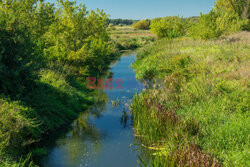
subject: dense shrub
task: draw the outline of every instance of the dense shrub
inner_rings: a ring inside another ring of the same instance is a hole
[[[163,37],[172,38],[179,37],[184,35],[186,30],[185,25],[184,19],[183,19],[179,17],[175,16],[173,17],[169,17],[153,19],[150,26],[152,32],[156,34],[159,38],[165,38]]]
[[[217,25],[217,23],[216,21],[218,16],[217,15],[214,11],[209,12],[211,13],[204,15],[202,13],[199,19],[198,23],[197,23],[190,27],[189,31],[189,35],[195,38],[207,39],[216,38],[220,36],[221,34],[221,32]]]
[[[248,30],[248,32],[250,27],[249,24],[249,1],[245,0],[217,0],[215,6],[215,8],[207,14],[205,15],[201,14],[201,15],[197,24],[192,25],[189,29],[189,35],[195,38],[208,39],[212,39],[217,38],[222,35],[225,35],[237,32],[243,30]]]
[[[33,46],[30,40],[25,36],[23,32],[19,31],[19,32],[15,34],[14,30],[1,30],[0,33],[1,38],[0,43],[0,94],[2,93],[10,95],[17,95],[29,87],[27,84],[32,78],[32,70],[34,69],[30,63],[35,60],[37,55],[32,56],[32,46]],[[22,85],[22,87],[19,86]]]
[[[87,11],[85,6],[68,0],[58,0],[57,6],[43,1],[23,0],[24,1],[15,0],[11,1],[0,1],[0,167],[7,154],[12,159],[16,159],[28,149],[32,143],[39,140],[45,132],[58,128],[66,122],[72,120],[90,104],[92,98],[87,97],[88,93],[84,81],[86,76],[96,76],[102,73],[117,54],[117,50],[111,41],[109,35],[107,21],[107,16],[102,10],[92,11]]]
[[[223,14],[222,12],[216,20],[216,24],[219,30],[224,34],[228,34],[237,32],[243,30],[249,30],[248,26],[249,24],[249,20],[247,19],[242,19],[235,13],[231,12],[224,12]]]
[[[134,29],[149,30],[150,28],[150,20],[146,19],[147,20],[142,20],[134,24],[133,27]]]
[[[250,4],[249,0],[217,0],[215,4],[215,9],[220,13],[231,13],[235,14],[241,18],[242,19],[250,19]]]

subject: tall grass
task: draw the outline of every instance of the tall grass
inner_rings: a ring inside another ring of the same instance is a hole
[[[249,166],[249,131],[250,127],[249,122],[249,58],[250,52],[249,37],[249,33],[243,32],[239,35],[236,35],[219,40],[204,41],[185,38],[170,40],[164,39],[156,42],[141,50],[137,57],[137,61],[133,65],[138,79],[148,79],[153,80],[161,78],[161,89],[149,89],[145,91],[140,95],[135,96],[131,107],[134,117],[136,132],[145,146],[155,152],[151,154],[152,166],[168,166],[170,162],[176,166]]]
[[[52,63],[48,67],[41,69],[39,73],[39,78],[32,84],[35,85],[29,93],[19,99],[13,100],[4,96],[0,96],[0,165],[9,162],[10,164],[17,165],[14,161],[18,161],[20,157],[32,151],[31,145],[38,142],[42,138],[47,135],[47,133],[64,125],[77,117],[79,113],[85,111],[92,102],[93,98],[90,92],[86,88],[85,84],[77,80],[72,77],[71,68],[70,66],[62,65]],[[7,162],[4,158],[6,157],[12,157]],[[25,161],[27,164],[28,160]]]
[[[117,48],[120,50],[130,50],[137,49],[137,48],[145,46],[145,45],[153,42],[154,40],[155,42],[155,36],[152,34],[147,30],[143,30],[133,29],[132,26],[125,26],[121,27],[115,26],[116,27],[112,30],[111,31],[111,36],[115,43]]]

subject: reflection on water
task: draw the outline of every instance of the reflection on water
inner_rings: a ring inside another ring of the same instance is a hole
[[[129,112],[129,104],[134,94],[139,91],[143,87],[136,81],[134,72],[130,66],[135,59],[135,55],[123,56],[116,64],[112,65],[110,73],[114,79],[124,79],[123,89],[101,90],[96,90],[95,103],[91,109],[87,112],[83,112],[72,124],[71,128],[65,132],[57,132],[60,134],[55,137],[51,137],[49,143],[45,145],[49,150],[49,154],[40,161],[42,167],[75,167],[79,166],[98,167],[130,167],[137,166],[137,152],[132,150],[130,147],[134,142],[133,132],[131,125],[131,120]],[[114,100],[118,100],[120,104],[113,106],[112,104]]]
[[[121,118],[121,123],[125,129],[127,127],[127,123],[129,118],[129,116],[125,110],[124,109],[123,114]]]

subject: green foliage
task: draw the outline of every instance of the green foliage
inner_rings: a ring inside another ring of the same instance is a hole
[[[115,28],[116,29],[111,31],[111,36],[114,42],[114,43],[118,49],[123,51],[128,50],[132,50],[141,47],[154,41],[155,41],[155,36],[152,34],[151,34],[149,30],[143,30],[135,29],[131,26],[127,26],[119,27],[116,26]]]
[[[219,30],[224,34],[228,34],[237,32],[241,30],[246,30],[250,29],[246,26],[249,24],[249,20],[243,20],[236,14],[232,12],[226,12],[222,14],[216,20],[216,24]]]
[[[249,146],[249,111],[248,66],[245,64],[249,62],[249,33],[245,32],[242,36],[239,34],[235,36],[238,41],[228,39],[213,41],[195,40],[184,38],[171,40],[165,39],[157,41],[153,44],[141,50],[137,57],[137,61],[133,65],[138,79],[150,79],[154,86],[142,92],[142,94],[134,97],[131,107],[134,118],[135,132],[138,138],[149,151],[152,166],[171,166],[187,165],[194,166],[248,166]]]
[[[217,0],[215,6],[216,10],[221,13],[225,13],[224,12],[228,13],[232,13],[237,15],[243,19],[250,19],[250,5],[249,0]]]
[[[31,160],[31,154],[27,155],[26,157],[22,157],[18,162],[19,163],[14,163],[10,160],[8,159],[4,161],[3,160],[2,162],[0,158],[0,163],[1,167],[36,167],[36,166]]]
[[[50,29],[45,35],[45,39],[49,46],[45,54],[49,56],[47,57],[53,60],[57,60],[69,63],[74,66],[77,73],[79,77],[86,76],[95,72],[101,72],[103,67],[105,66],[110,59],[108,56],[112,54],[113,50],[109,42],[110,41],[108,32],[107,31],[107,15],[103,11],[99,10],[96,12],[92,11],[88,14],[84,5],[75,6],[75,3],[67,1],[63,2],[62,0],[60,9],[57,13],[56,18],[57,21],[51,25]]]
[[[116,30],[115,26],[114,26],[111,22],[108,26],[110,30]]]
[[[31,71],[35,68],[30,64],[32,60],[31,55],[32,57],[32,50],[28,50],[30,49],[34,46],[27,36],[25,36],[23,32],[20,31],[15,33],[14,30],[1,30],[0,33],[1,38],[0,45],[1,52],[0,55],[1,59],[0,60],[0,93],[11,94],[17,94],[21,93],[24,89],[28,87],[27,82],[33,78]],[[34,60],[38,59],[34,55],[33,60]],[[23,84],[23,88],[19,86]]]
[[[199,22],[195,24],[191,27],[190,27],[189,31],[189,35],[195,38],[208,39],[213,39],[219,37],[221,35],[221,31],[220,30],[217,26],[217,14],[213,11],[212,10],[209,14],[203,15],[201,13],[200,19],[199,17]]]
[[[101,10],[91,11],[87,11],[85,6],[81,4],[77,5],[75,1],[64,0],[58,0],[56,5],[42,1],[24,0],[22,1],[16,0],[0,2],[0,110],[0,163],[19,159],[22,154],[29,152],[29,148],[31,144],[39,140],[44,134],[52,129],[58,128],[65,123],[75,118],[77,114],[85,110],[88,104],[91,104],[90,92],[85,89],[86,86],[84,82],[86,76],[96,76],[101,74],[108,66],[112,60],[116,58],[118,52],[111,40],[109,36],[107,21],[107,15]]]
[[[108,21],[108,24],[112,24],[116,26],[119,25],[131,25],[138,21],[138,20],[124,19],[108,19],[107,23]]]
[[[16,153],[16,150],[19,150],[21,145],[25,145],[32,141],[29,141],[24,139],[25,136],[29,135],[30,131],[36,124],[35,122],[28,118],[26,118],[24,114],[32,112],[30,108],[22,106],[19,102],[9,101],[11,100],[5,99],[0,99],[0,106],[1,104],[0,113],[0,130],[1,128],[0,135],[0,148],[3,148],[3,146],[11,147]]]
[[[154,38],[152,37],[120,37],[115,39],[114,38],[116,45],[116,47],[120,50],[124,51],[125,50],[131,50],[136,49],[150,43],[154,41]]]
[[[228,1],[222,0],[217,0],[215,6],[215,11],[216,11],[218,15],[217,22],[216,22],[219,29],[225,34],[232,33],[242,30],[249,30],[249,19],[250,15],[249,14],[250,10],[249,5],[250,5],[248,0],[226,0]]]
[[[217,38],[222,35],[226,35],[237,32],[243,30],[249,30],[249,1],[247,0],[217,0],[215,6],[215,8],[206,15],[201,14],[200,19],[199,17],[199,22],[193,25],[189,28],[189,35],[195,38],[208,39],[213,39]]]
[[[157,18],[152,20],[151,23],[150,27],[152,32],[156,34],[159,38],[174,38],[179,37],[185,35],[186,28],[185,27],[184,19],[181,18],[176,16],[172,16],[174,17]]]
[[[150,20],[146,19],[147,20],[141,20],[133,25],[134,30],[135,29],[148,30],[150,29]]]

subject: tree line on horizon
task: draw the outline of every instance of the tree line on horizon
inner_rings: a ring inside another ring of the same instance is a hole
[[[207,14],[203,14],[201,13],[199,17],[194,17],[184,18],[177,16],[172,16],[160,18],[156,18],[151,20],[147,19],[138,21],[132,26],[136,29],[150,30],[154,33],[160,38],[174,38],[184,36],[189,36],[195,38],[208,39],[212,39],[220,37],[222,35],[228,35],[228,34],[243,30],[248,31],[250,30],[250,4],[249,0],[217,0],[215,4],[213,9]]]
[[[120,18],[116,19],[108,19],[107,22],[108,24],[112,24],[116,26],[119,25],[131,25],[139,21],[140,20],[128,19],[123,19]]]

